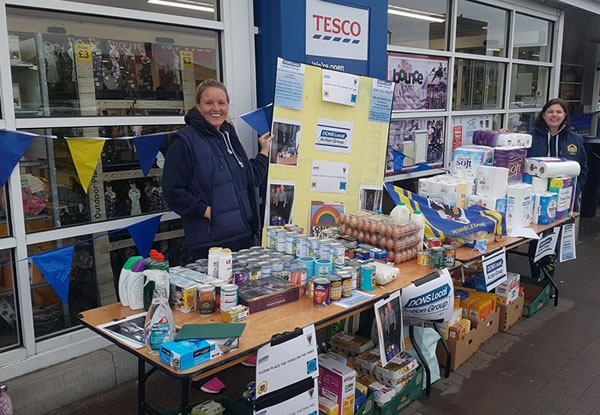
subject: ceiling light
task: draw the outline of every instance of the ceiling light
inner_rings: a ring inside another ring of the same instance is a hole
[[[390,14],[418,19],[434,22],[440,23],[445,22],[445,18],[437,17],[414,10],[394,7],[393,6],[388,8],[388,14]],[[436,15],[439,16],[444,16],[442,15]]]
[[[202,11],[212,13],[214,12],[214,8],[208,4],[204,3],[189,2],[181,2],[162,0],[148,0],[147,2],[150,4],[154,4],[158,5],[169,6]]]

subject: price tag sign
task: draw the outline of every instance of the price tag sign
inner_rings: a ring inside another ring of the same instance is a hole
[[[572,223],[563,226],[562,228],[560,248],[560,263],[576,259],[575,229],[575,225]]]
[[[507,277],[506,254],[505,248],[501,248],[503,249],[491,255],[482,257],[484,275],[487,291],[489,292],[505,281],[506,281]]]
[[[538,262],[542,258],[546,256],[551,255],[555,253],[560,229],[561,228],[555,227],[553,233],[550,234],[540,239],[538,242],[534,259],[534,262]]]
[[[183,67],[193,67],[194,65],[194,58],[193,51],[188,51],[182,50],[184,51],[180,51],[180,59]]]
[[[75,46],[76,58],[77,62],[92,62],[92,46],[88,44],[77,43]]]

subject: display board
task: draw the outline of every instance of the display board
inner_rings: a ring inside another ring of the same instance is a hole
[[[311,215],[314,223],[327,223],[339,216],[339,204],[343,205],[343,212],[353,212],[359,209],[360,192],[382,188],[385,165],[387,141],[393,94],[393,82],[349,74],[284,60],[279,57],[274,102],[272,132],[274,136],[270,153],[269,182],[265,218],[265,225],[280,225],[292,222],[308,230]],[[324,202],[319,209],[314,209],[314,202]]]

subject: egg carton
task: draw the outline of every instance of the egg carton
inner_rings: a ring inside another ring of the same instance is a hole
[[[375,369],[375,377],[381,382],[396,386],[401,384],[407,378],[417,369],[418,365],[417,360],[405,352],[402,352],[388,363],[384,368],[380,361]]]
[[[374,396],[375,403],[380,407],[385,406],[389,402],[396,396],[397,392],[394,388],[389,385],[386,385],[378,382],[374,382],[368,386],[369,390],[373,392]]]
[[[337,352],[341,352],[346,354],[349,356],[356,356],[374,347],[374,343],[369,339],[354,335],[351,335],[343,333],[338,333],[330,340],[330,344],[332,349]]]
[[[356,356],[355,360],[356,370],[360,373],[372,376],[376,375],[375,374],[375,370],[377,366],[380,361],[380,352],[379,348],[374,348],[374,349],[364,352]]]

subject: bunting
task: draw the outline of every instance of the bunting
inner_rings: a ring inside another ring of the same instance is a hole
[[[127,229],[135,243],[139,253],[144,258],[148,257],[150,250],[160,223],[161,215],[154,217],[129,226]]]
[[[67,143],[69,147],[71,154],[81,185],[86,193],[88,192],[88,188],[95,170],[103,148],[105,140],[82,138],[67,138]]]
[[[0,130],[0,148],[2,148],[2,155],[0,158],[0,186],[4,186],[7,182],[14,168],[21,158],[29,146],[34,136],[32,134],[6,130]]]
[[[158,134],[154,134],[136,137],[134,139],[135,148],[141,168],[145,177],[147,176],[155,161],[160,148],[163,143],[167,133],[160,133]]]
[[[239,116],[244,121],[259,134],[259,136],[264,134],[270,131],[270,120],[272,117],[272,104],[268,104],[268,105],[249,112]]]
[[[56,293],[64,304],[68,304],[68,298],[70,283],[70,276],[74,249],[74,245],[32,256],[31,259],[37,266],[42,274],[54,289]]]

